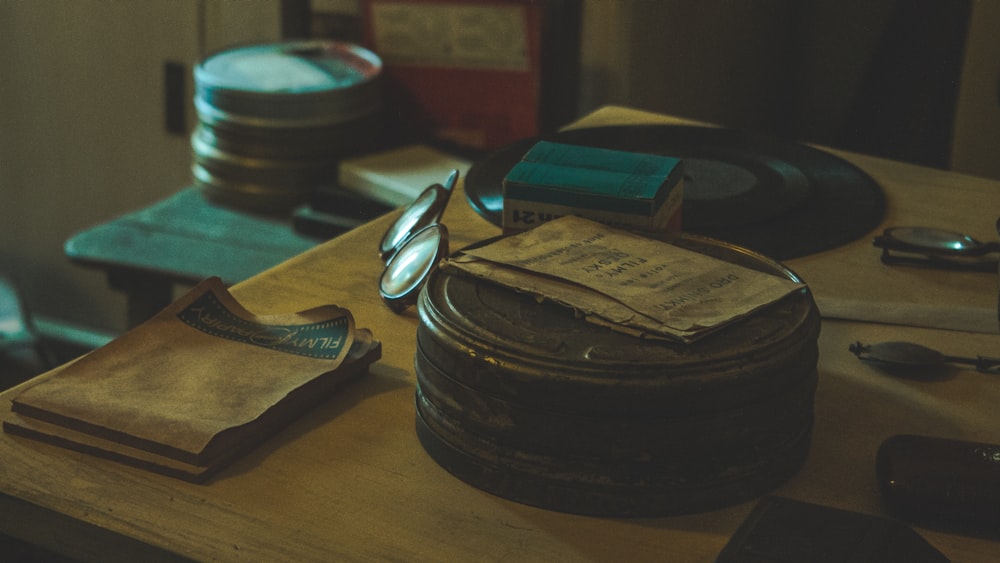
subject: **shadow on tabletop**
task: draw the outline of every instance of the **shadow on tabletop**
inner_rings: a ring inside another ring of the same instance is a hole
[[[209,485],[215,482],[220,482],[254,470],[261,462],[281,447],[325,426],[336,424],[336,419],[359,404],[381,395],[408,388],[412,391],[413,386],[406,371],[376,362],[369,369],[368,373],[334,391],[332,395],[285,427],[212,477],[204,484]]]

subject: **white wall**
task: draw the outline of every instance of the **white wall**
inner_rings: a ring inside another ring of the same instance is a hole
[[[30,307],[37,314],[112,331],[124,328],[124,297],[108,290],[103,274],[70,264],[63,254],[63,244],[73,233],[130,210],[145,206],[189,184],[190,146],[187,137],[167,134],[164,129],[163,66],[165,60],[194,65],[203,53],[230,43],[279,37],[279,0],[227,2],[188,0],[165,2],[86,0],[1,0],[0,5],[0,269],[13,275],[21,284]]]
[[[1000,3],[992,0],[978,0],[973,3],[972,19],[966,45],[967,51],[960,85],[951,158],[952,169],[965,173],[1000,179],[1000,41],[997,36],[1000,25]],[[1000,205],[996,211],[1000,216]]]

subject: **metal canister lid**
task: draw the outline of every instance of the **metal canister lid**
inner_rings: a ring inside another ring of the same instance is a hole
[[[814,357],[820,317],[807,287],[724,329],[688,345],[637,338],[588,323],[566,307],[521,296],[508,289],[444,270],[432,277],[419,301],[421,348],[430,359],[449,371],[476,378],[474,386],[488,393],[503,394],[517,388],[522,401],[536,401],[545,408],[557,407],[565,400],[567,409],[590,412],[632,413],[641,408],[671,409],[676,413],[727,408],[721,401],[750,402],[772,391],[782,377],[793,381],[803,376],[800,372],[775,369],[809,350]],[[688,234],[669,235],[671,243],[752,269],[799,280],[793,272],[766,257],[731,244]],[[488,370],[472,368],[469,362],[489,354]],[[725,396],[707,392],[715,388],[728,390]]]
[[[208,57],[195,68],[195,105],[202,122],[234,124],[241,126],[265,127],[326,126],[359,117],[378,110],[382,105],[378,82],[383,68],[380,58],[370,51],[354,44],[324,40],[307,40],[246,46],[225,50]]]

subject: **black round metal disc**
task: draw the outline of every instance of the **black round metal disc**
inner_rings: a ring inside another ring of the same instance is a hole
[[[496,225],[502,224],[502,180],[528,149],[540,140],[670,156],[684,160],[685,180],[682,218],[683,230],[746,247],[778,260],[799,257],[834,248],[863,236],[880,224],[886,207],[880,186],[866,173],[841,158],[809,146],[730,129],[659,125],[626,125],[569,130],[513,143],[472,164],[464,182],[468,201],[475,210]]]

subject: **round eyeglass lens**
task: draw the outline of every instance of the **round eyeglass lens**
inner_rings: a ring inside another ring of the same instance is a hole
[[[443,212],[451,193],[440,185],[436,184],[428,187],[406,208],[400,216],[390,227],[385,234],[380,244],[379,251],[383,261],[388,261],[408,237],[438,220]]]
[[[417,293],[426,279],[437,265],[447,251],[447,229],[442,225],[436,224],[425,228],[412,236],[397,252],[390,260],[385,269],[380,280],[380,293],[387,303],[395,309],[401,309],[410,305],[415,301]]]
[[[433,207],[435,200],[439,197],[439,193],[431,186],[423,191],[402,213],[398,219],[392,224],[383,237],[379,250],[383,260],[389,259],[403,241],[417,230],[426,225],[429,210]]]
[[[938,229],[918,227],[899,227],[891,230],[890,234],[893,239],[911,245],[936,250],[960,252],[969,250],[980,246],[980,242],[966,235],[960,233]]]

